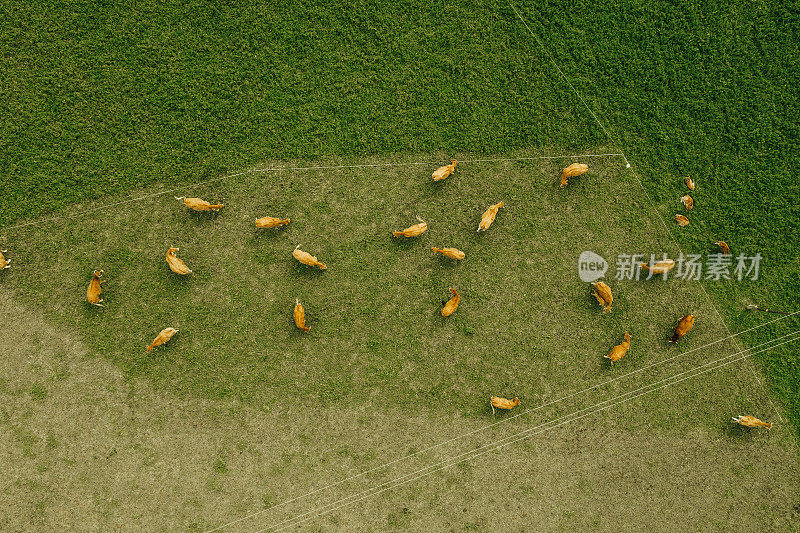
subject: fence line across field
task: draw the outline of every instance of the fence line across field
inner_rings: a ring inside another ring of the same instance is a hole
[[[64,219],[75,219],[90,213],[110,208],[177,192],[250,174],[285,171],[306,171],[311,170],[373,168],[399,166],[434,166],[443,163],[439,162],[414,162],[398,163],[394,162],[384,163],[342,165],[327,165],[300,167],[280,167],[254,168],[199,182],[191,183],[170,189],[88,209],[71,215],[61,215],[42,220],[28,222],[2,228],[0,231],[12,230],[25,227],[36,226]],[[463,164],[475,163],[525,161],[538,160],[571,159],[609,157],[624,157],[623,153],[605,153],[603,154],[578,154],[551,156],[540,156],[511,158],[477,159],[458,161]]]
[[[548,57],[555,68],[590,113],[612,144],[619,147],[623,158],[645,194],[655,216],[659,219],[679,251],[683,254],[683,251],[673,233],[669,228],[663,218],[658,212],[655,205],[643,184],[641,178],[632,166],[622,150],[621,144],[613,138],[594,112],[561,69],[540,38],[533,31],[514,5],[510,3],[512,9],[536,41],[541,49]],[[779,420],[783,423],[783,418],[755,369],[755,365],[750,359],[749,366],[756,381],[766,396]],[[704,285],[698,279],[698,282],[711,306],[717,315],[724,328],[730,333],[730,329],[708,293]]]
[[[619,380],[719,343],[790,317],[800,314],[800,310],[769,321],[676,355],[650,364],[643,367],[547,402],[535,407],[521,411],[503,419],[451,438],[426,448],[364,471],[349,477],[287,500],[206,531],[206,533],[211,533],[289,504],[359,478],[367,474],[378,471],[390,466],[475,434],[531,413],[609,384]],[[755,346],[751,350],[759,347],[784,337],[780,337]]]
[[[296,516],[258,530],[257,533],[269,530],[279,531],[313,519],[422,478],[456,464],[471,460],[487,453],[583,418],[656,391],[753,356],[771,349],[800,339],[800,330],[772,339],[764,345],[790,336],[795,337],[781,343],[775,344],[757,352],[735,357],[759,347],[749,348],[704,364],[603,401],[586,408],[579,410],[516,433],[470,451],[396,478],[381,484]],[[362,495],[363,496],[352,501],[345,501]],[[692,374],[678,379],[674,379],[686,374]],[[563,422],[553,423],[566,418]],[[656,387],[660,382],[665,384]],[[705,367],[709,368],[696,372]],[[625,398],[634,393],[638,394]]]

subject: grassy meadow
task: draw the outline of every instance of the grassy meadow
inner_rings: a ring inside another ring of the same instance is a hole
[[[122,193],[158,183],[172,185],[198,181],[272,160],[441,152],[504,153],[526,147],[551,148],[555,156],[605,144],[628,155],[663,217],[670,218],[680,207],[674,185],[686,174],[699,182],[692,226],[674,234],[684,251],[707,251],[714,240],[727,240],[736,252],[761,253],[766,259],[761,281],[708,287],[732,331],[761,319],[742,312],[742,305],[754,302],[777,309],[794,310],[800,294],[798,253],[792,251],[798,238],[798,183],[792,171],[797,145],[797,67],[797,9],[777,2],[616,2],[602,4],[551,2],[517,6],[567,76],[608,127],[614,141],[610,143],[509,7],[467,3],[427,3],[311,4],[303,2],[240,6],[151,2],[96,10],[87,18],[83,3],[42,2],[8,7],[0,25],[0,42],[8,52],[0,60],[10,82],[3,87],[0,163],[0,224],[9,225],[78,202]],[[800,412],[797,352],[785,349],[757,358],[796,427]],[[797,320],[775,329],[775,334],[789,333]]]
[[[561,191],[555,182],[569,158],[469,163],[471,156],[443,183],[428,179],[441,153],[382,167],[263,171],[192,189],[192,193],[228,204],[219,215],[191,213],[169,194],[103,210],[66,212],[65,223],[19,228],[14,243],[18,262],[3,275],[6,294],[7,345],[17,347],[4,387],[9,444],[24,475],[5,492],[29,503],[11,529],[29,520],[47,529],[61,519],[79,528],[87,524],[68,513],[73,490],[94,503],[87,517],[122,528],[207,530],[258,512],[226,530],[256,531],[269,526],[330,529],[414,529],[456,521],[465,530],[525,527],[531,497],[561,510],[547,512],[549,528],[625,528],[639,520],[642,505],[655,526],[724,525],[729,507],[747,501],[742,520],[753,527],[792,525],[798,467],[792,431],[780,426],[767,434],[731,428],[731,413],[775,414],[745,360],[632,400],[598,415],[590,410],[599,403],[741,351],[720,322],[697,283],[677,280],[609,281],[616,294],[613,311],[605,316],[577,275],[578,253],[589,248],[607,258],[622,252],[676,251],[668,235],[648,211],[635,179],[620,157],[590,158],[591,171]],[[491,442],[534,429],[544,433],[399,489],[377,494],[362,506],[337,508],[339,500],[473,451]],[[598,446],[616,450],[576,466],[581,473],[566,489],[554,480],[567,475],[553,465]],[[528,412],[492,427],[509,415],[492,416],[487,399],[492,395],[519,396]],[[677,522],[658,517],[660,505],[705,497],[704,510]],[[88,272],[103,266],[105,308],[90,307],[84,300]],[[679,347],[665,343],[677,318],[691,311],[701,318]],[[603,357],[625,332],[634,337],[629,355],[612,368]],[[491,494],[478,495],[491,477],[490,493],[524,494],[514,505],[486,515],[481,508],[498,504]],[[163,256],[171,244],[195,273],[182,278],[169,271]],[[290,256],[297,243],[329,265],[325,271],[305,268]],[[389,232],[411,225],[419,215],[431,228],[417,239],[397,240]],[[500,200],[506,203],[488,233],[474,231],[485,207]],[[286,228],[258,231],[252,221],[265,213],[293,218]],[[290,314],[296,297],[303,301],[312,330],[306,335],[295,328]],[[169,343],[148,355],[143,348],[168,324],[181,330]],[[458,312],[446,319],[438,314],[451,286],[463,296]],[[429,246],[459,246],[468,256],[459,263],[433,255]],[[706,494],[706,484],[772,488],[758,497],[732,489]],[[371,469],[377,470],[277,508],[271,506]],[[599,483],[618,504],[608,509],[586,493]],[[681,496],[676,499],[667,463],[681,462]],[[99,465],[117,463],[115,479],[94,485],[108,476]],[[442,485],[470,489],[442,500]],[[686,456],[686,447],[715,448],[705,456]],[[691,483],[692,470],[704,470],[704,484]],[[617,470],[614,487],[596,477]],[[653,459],[651,435],[658,435],[659,460]],[[576,510],[579,498],[587,498],[590,514]],[[336,511],[322,516],[304,515],[327,506]],[[158,503],[150,499],[153,490],[171,495]],[[91,444],[75,435],[76,430],[93,435]],[[73,422],[52,421],[53,410]],[[96,431],[88,412],[104,421]],[[535,464],[549,482],[528,471]],[[495,461],[510,462],[497,473]]]
[[[208,530],[230,523],[224,531],[297,530],[730,530],[734,519],[741,529],[800,531],[798,351],[794,342],[557,427],[562,416],[795,331],[797,317],[779,320],[730,340],[714,342],[779,317],[743,310],[748,303],[795,312],[800,289],[797,159],[797,10],[791,5],[756,2],[538,2],[517,8],[612,135],[608,139],[509,7],[469,3],[289,3],[278,6],[151,3],[100,8],[79,2],[6,5],[0,27],[1,63],[7,79],[0,108],[0,243],[13,265],[0,274],[0,341],[6,355],[0,374],[0,456],[11,472],[0,486],[0,527],[5,530]],[[710,253],[721,238],[737,253],[764,255],[760,280],[743,282],[615,281],[614,311],[604,316],[576,273],[579,252],[590,249],[612,262],[618,253]],[[541,427],[545,432],[359,501],[340,500],[507,437]],[[685,174],[698,182],[688,228],[674,226]],[[85,304],[86,283],[95,268],[105,269],[104,309]],[[218,215],[191,213],[172,197],[187,195],[226,203]],[[746,412],[777,423],[769,433],[731,428],[730,416]],[[678,316],[697,313],[696,327],[678,347],[664,343]],[[490,395],[520,396],[519,418],[489,411]],[[575,161],[587,162],[591,170],[562,191],[557,184],[560,169]],[[170,245],[195,273],[182,279],[169,271],[163,256]],[[490,232],[475,234],[483,209],[501,199],[505,204]],[[297,244],[329,265],[323,272],[302,267],[290,255]],[[395,240],[389,233],[415,223],[420,216],[431,228],[417,239]],[[258,232],[252,219],[264,215],[292,217],[286,228]],[[629,331],[631,352],[612,368],[603,357]],[[450,179],[433,184],[429,173],[454,156],[462,162]],[[302,335],[291,322],[295,297],[303,302],[312,331]],[[460,291],[462,306],[447,320],[438,314],[451,286]],[[146,345],[167,325],[181,330],[168,344],[147,355]],[[468,257],[459,263],[432,254],[430,246],[459,247]],[[568,158],[624,151],[633,169],[620,156]]]

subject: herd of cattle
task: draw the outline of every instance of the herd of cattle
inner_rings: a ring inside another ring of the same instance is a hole
[[[88,303],[102,308],[102,270],[95,270],[93,274],[86,293]],[[613,300],[611,288],[601,281],[593,283],[592,293],[602,308],[603,313],[610,313]],[[213,204],[199,198],[175,197],[189,209],[201,212],[219,212],[225,204]],[[180,248],[170,246],[166,255],[166,261],[171,271],[179,275],[189,275],[193,271],[175,254]],[[690,314],[680,318],[669,341],[675,343],[690,331],[697,316]],[[297,261],[307,266],[325,270],[327,266],[310,253],[300,250],[299,244],[291,254]],[[504,206],[502,201],[488,207],[481,217],[477,232],[487,231],[493,223],[499,210]],[[623,342],[613,347],[610,353],[604,356],[613,364],[623,358],[630,348],[631,337],[626,330]],[[575,163],[563,169],[560,184],[561,188],[567,187],[569,179],[586,173],[589,168],[587,164]],[[429,226],[419,218],[418,223],[402,230],[395,231],[391,234],[397,238],[414,238],[425,232]],[[650,265],[643,263],[639,267],[653,274],[665,274],[675,266],[674,260],[666,259]],[[255,219],[255,227],[262,229],[269,229],[289,224],[291,220],[267,216]],[[169,326],[161,331],[147,348],[147,353],[167,342],[180,330]],[[305,310],[297,298],[292,315],[296,326],[305,333],[311,329],[306,324]],[[771,424],[749,415],[741,415],[731,420],[746,427],[761,427],[772,428]],[[490,402],[493,414],[496,408],[508,410],[520,404],[519,398],[510,399],[492,396]],[[460,302],[460,296],[454,288],[450,288],[451,297],[442,308],[441,315],[446,318],[456,311]],[[444,180],[453,173],[458,162],[452,159],[450,164],[439,168],[431,174],[434,181]],[[464,252],[455,248],[443,248],[431,247],[432,250],[456,261],[463,260],[466,256]],[[693,209],[694,203],[690,193],[680,198],[687,211]],[[0,250],[0,270],[10,268],[10,261],[3,254],[8,250]],[[686,216],[678,214],[674,219],[683,227],[690,223]],[[730,254],[730,248],[724,241],[716,242],[723,254]],[[684,182],[691,191],[695,190],[695,184],[688,176]]]

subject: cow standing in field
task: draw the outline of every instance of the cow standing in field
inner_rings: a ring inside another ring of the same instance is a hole
[[[173,197],[177,200],[182,201],[187,208],[200,212],[219,212],[224,206],[224,204],[211,204],[211,203],[199,198]]]
[[[288,225],[290,218],[283,219],[267,216],[255,219],[255,224],[257,228],[262,229],[268,229],[284,225]]]
[[[652,267],[645,263],[640,263],[640,270],[644,270],[650,272],[651,275],[666,275],[675,265],[675,261],[671,259],[667,259],[656,262]]]
[[[611,307],[613,300],[613,295],[609,286],[603,282],[596,282],[592,284],[594,288],[592,294],[603,308],[603,314],[607,313],[611,311]]]
[[[321,270],[327,269],[327,266],[323,263],[317,260],[317,257],[299,249],[301,245],[297,245],[292,255],[299,262],[308,266],[313,266],[317,267]]]
[[[171,327],[169,327],[162,330],[153,341],[147,348],[147,352],[151,352],[154,348],[162,345],[169,341],[179,330]]]
[[[724,241],[720,241],[713,243],[718,246],[719,246],[720,250],[720,253],[724,255],[730,255],[730,248],[728,244]]]
[[[446,303],[441,311],[441,315],[444,317],[447,317],[453,314],[457,309],[459,305],[460,301],[460,296],[456,290],[450,287],[450,291],[452,295],[451,299]]]
[[[731,421],[739,424],[749,428],[765,427],[767,429],[772,429],[772,424],[761,420],[753,416],[749,415],[739,415],[738,417],[734,417]]]
[[[610,353],[604,357],[610,360],[611,364],[620,360],[626,354],[629,349],[630,345],[630,336],[628,332],[624,332],[624,336],[625,340],[620,344],[614,347]]]
[[[588,165],[579,163],[574,163],[569,166],[563,169],[561,178],[560,187],[563,188],[567,186],[568,182],[568,178],[575,177],[583,174],[588,172]]]
[[[451,175],[454,171],[455,167],[458,162],[454,158],[449,165],[443,166],[434,171],[431,178],[435,181],[439,181],[443,180]]]
[[[499,203],[489,206],[483,214],[477,230],[479,232],[488,230],[494,221],[498,212],[498,210],[504,206],[504,204],[501,200]]]
[[[676,327],[672,336],[669,340],[670,343],[677,343],[680,338],[681,338],[689,332],[693,326],[696,316],[691,314],[685,316],[680,319]]]
[[[301,304],[299,299],[296,299],[296,303],[293,312],[293,316],[296,327],[307,333],[310,329],[310,327],[306,326],[306,322],[304,309]]]
[[[513,401],[502,397],[498,397],[492,396],[490,399],[490,405],[492,409],[493,415],[495,414],[495,408],[506,410],[509,410],[520,404],[520,401],[518,397],[515,397]]]
[[[445,256],[449,258],[457,260],[461,260],[465,258],[465,253],[455,248],[442,248],[442,249],[435,247],[430,248],[435,252],[440,253]]]
[[[180,249],[176,247],[170,247],[167,252],[166,259],[170,269],[174,272],[178,274],[183,275],[191,274],[193,271],[187,267],[185,263],[180,259],[176,257],[175,252],[179,251]]]
[[[102,302],[104,301],[99,297],[102,291],[101,284],[106,281],[101,279],[104,271],[102,269],[94,271],[88,288],[87,289],[87,299],[89,303],[96,306],[103,307]]]
[[[428,225],[418,217],[419,223],[411,226],[403,230],[396,231],[392,232],[394,237],[415,237],[420,235],[428,229]]]

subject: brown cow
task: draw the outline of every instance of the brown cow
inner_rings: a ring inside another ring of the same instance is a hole
[[[727,255],[731,254],[729,246],[725,241],[719,241],[714,243],[715,245],[719,246],[720,250],[720,251],[723,255]]]
[[[154,348],[162,345],[169,341],[179,330],[171,327],[169,327],[162,330],[153,341],[147,348],[147,352],[151,352]]]
[[[689,225],[690,221],[687,217],[683,215],[678,214],[674,216],[674,220],[681,226],[685,226]]]
[[[450,291],[452,295],[451,299],[446,303],[441,311],[442,316],[445,317],[449,316],[454,313],[457,309],[459,305],[460,301],[460,297],[456,290],[450,287]]]
[[[328,267],[323,263],[318,261],[316,256],[312,256],[311,254],[301,250],[299,251],[300,245],[298,245],[293,252],[293,257],[301,263],[310,266],[315,266],[322,270],[326,269]]]
[[[296,303],[294,308],[293,315],[294,320],[296,327],[306,332],[310,331],[310,327],[306,326],[305,319],[305,314],[303,306],[301,304],[299,299],[296,299]]]
[[[518,397],[515,397],[513,401],[502,397],[498,397],[492,396],[490,399],[490,405],[492,409],[493,415],[495,414],[495,408],[509,410],[521,403]]]
[[[630,345],[630,336],[628,332],[624,332],[625,340],[620,344],[615,346],[609,354],[604,356],[606,358],[610,360],[611,364],[620,360],[626,354],[629,349]]]
[[[772,429],[772,424],[761,420],[753,416],[749,415],[740,415],[737,417],[732,418],[732,422],[745,426],[749,428],[764,427],[767,429]]]
[[[106,281],[100,279],[104,271],[101,269],[93,272],[93,275],[87,290],[87,299],[90,304],[103,307],[102,302],[104,300],[99,297],[102,291],[101,284]]]
[[[287,225],[290,221],[290,218],[283,219],[272,217],[266,216],[259,218],[255,219],[255,224],[257,228],[264,229],[268,229],[276,227],[283,225]]]
[[[439,168],[433,172],[432,177],[434,181],[439,181],[444,179],[450,176],[454,171],[455,167],[458,162],[453,158],[450,165],[443,166]]]
[[[663,275],[669,272],[675,265],[675,261],[671,259],[667,259],[656,262],[652,267],[645,263],[641,263],[640,268],[650,272],[654,275]]]
[[[677,343],[680,338],[681,338],[689,332],[693,326],[696,316],[691,314],[683,317],[679,320],[678,324],[674,330],[673,334],[669,341],[671,343]]]
[[[561,178],[560,187],[563,188],[568,184],[568,178],[575,177],[583,174],[587,172],[589,167],[585,164],[578,163],[574,163],[564,169],[563,169]]]
[[[420,235],[426,231],[428,227],[427,224],[418,217],[417,219],[420,223],[411,226],[403,230],[393,232],[393,237],[415,237]]]
[[[183,202],[186,207],[195,211],[204,212],[208,211],[219,212],[224,206],[224,204],[212,204],[199,198],[175,197],[175,199]]]
[[[607,313],[611,311],[611,307],[613,300],[613,295],[609,286],[603,282],[596,282],[592,284],[594,288],[592,294],[603,308],[603,313]]]
[[[430,248],[435,252],[441,253],[443,255],[452,259],[460,260],[465,258],[465,253],[455,248],[444,248],[442,249],[435,247]]]
[[[504,206],[502,201],[498,203],[490,206],[483,214],[477,230],[477,232],[486,231],[491,226],[494,221],[497,214],[498,210]]]
[[[166,259],[170,269],[174,272],[182,275],[191,274],[193,271],[187,267],[183,261],[175,256],[175,252],[179,251],[179,248],[175,247],[170,247],[167,252]]]

